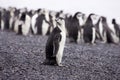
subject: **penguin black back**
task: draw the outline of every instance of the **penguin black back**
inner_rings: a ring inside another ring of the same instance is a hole
[[[102,17],[102,22],[104,29],[105,27],[106,32],[107,42],[109,43],[113,43],[113,39],[111,33],[113,33],[113,31],[108,27],[107,20],[105,17]]]
[[[55,55],[57,54],[55,54],[56,52],[54,54],[54,44],[53,46],[55,39],[57,41],[59,37],[59,40],[61,40],[61,35],[60,34],[61,30],[57,27],[55,28],[54,28],[52,32],[49,36],[47,41],[45,50],[46,52],[46,59],[45,64],[47,64],[52,65],[57,64]],[[58,47],[55,48],[58,49],[59,45],[58,44]],[[56,51],[57,51],[58,50],[56,50]]]
[[[0,10],[0,30],[1,28],[1,24],[2,12]]]
[[[9,29],[9,25],[10,13],[8,10],[5,10],[4,13],[4,20],[5,24],[3,25],[5,25],[5,29],[8,30]]]
[[[120,28],[118,24],[117,24],[115,19],[112,19],[112,23],[114,26],[115,31],[117,36],[120,38]]]
[[[100,18],[96,24],[95,23],[96,34],[97,32],[96,36],[96,39],[100,39],[101,41],[102,37],[100,35],[100,31],[99,26],[101,18]]]
[[[85,43],[88,43],[92,41],[92,35],[93,37],[92,30],[92,29],[94,26],[92,22],[91,16],[95,14],[90,14],[87,19],[85,25],[83,27],[84,31],[83,36],[83,40],[84,38]]]
[[[25,22],[26,18],[26,14],[27,13],[23,12],[20,18],[21,21]]]
[[[45,16],[46,15],[42,14],[37,17],[35,27],[37,27],[37,34],[40,34],[41,36],[42,32],[42,23],[45,18]]]
[[[75,14],[72,18],[71,20],[70,18],[71,24],[70,22],[70,26],[68,30],[69,30],[68,33],[70,38],[73,38],[74,42],[78,43],[77,42],[78,36],[78,32],[80,28],[79,21],[77,17],[80,13],[81,12],[79,12],[75,13]]]
[[[60,17],[56,19],[57,26],[53,29],[52,33],[49,35],[46,45],[46,58],[45,62],[46,64],[55,65],[62,66],[61,62],[62,60],[63,52],[66,39],[65,24],[64,17]]]

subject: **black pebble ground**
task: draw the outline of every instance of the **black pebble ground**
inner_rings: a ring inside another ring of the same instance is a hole
[[[46,36],[32,35],[25,36],[17,35],[13,32],[5,31],[0,31],[0,80],[120,80],[120,44],[117,45],[113,44],[105,44],[97,43],[96,45],[80,44],[68,43],[68,39],[66,42],[63,58],[62,62],[64,66],[63,67],[55,66],[43,65],[42,62],[44,61],[45,57],[45,46],[47,38]]]

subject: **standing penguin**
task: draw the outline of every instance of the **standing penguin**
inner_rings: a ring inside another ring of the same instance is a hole
[[[18,32],[16,33],[26,35],[29,33],[30,29],[30,24],[31,20],[29,15],[25,12],[21,13],[21,15],[18,26]]]
[[[56,12],[54,11],[50,11],[49,15],[50,19],[50,26],[48,32],[48,34],[50,34],[56,26],[56,20],[55,22],[56,18]]]
[[[63,18],[60,18],[56,20],[57,24],[57,25],[53,30],[49,37],[48,38],[46,45],[46,57],[45,64],[54,65],[62,66],[61,62],[62,60],[63,52],[66,39],[65,24],[65,22]]]
[[[2,15],[2,11],[0,7],[0,28],[1,30],[1,25]]]
[[[31,26],[33,33],[33,34],[37,34],[37,26],[39,26],[35,23],[39,21],[37,19],[40,13],[41,9],[39,9],[36,11],[35,12],[32,17],[31,21],[32,27]]]
[[[68,35],[69,31],[69,27],[71,26],[72,15],[70,14],[66,14],[65,17],[65,22],[66,32],[66,36],[69,37],[69,33]]]
[[[96,39],[100,40],[101,41],[103,42],[101,43],[106,43],[107,42],[107,38],[106,33],[107,35],[107,29],[105,24],[107,23],[103,22],[104,21],[104,17],[102,16],[101,16],[98,21],[96,25],[95,24],[96,32]]]
[[[94,44],[95,40],[95,34],[96,36],[95,29],[95,24],[98,22],[99,18],[98,16],[92,13],[88,16],[88,17],[84,25],[83,26],[83,38],[85,43],[90,43]]]
[[[4,12],[3,16],[4,18],[4,28],[5,30],[9,30],[10,27],[8,26],[10,26],[9,21],[10,17],[10,13],[9,8],[7,11],[7,8]]]
[[[12,30],[16,32],[17,34],[18,32],[18,28],[20,16],[20,9],[16,9],[14,15],[15,13],[14,18],[15,16],[14,21],[12,25]]]
[[[106,35],[107,43],[113,43],[117,44],[119,41],[119,39],[115,33],[110,27],[112,26],[110,25],[108,25],[106,17],[102,17],[102,23],[104,27],[106,30]]]
[[[117,23],[115,19],[112,19],[112,23],[114,27],[115,31],[115,33],[117,36],[117,38],[118,36],[120,40],[120,25],[118,24]]]
[[[4,13],[4,9],[2,8],[0,8],[0,29],[3,30],[4,30],[4,15],[3,17]]]
[[[9,25],[10,29],[12,29],[12,25],[14,21],[15,13],[14,15],[16,8],[11,8],[10,11],[10,18],[9,23],[10,27]]]
[[[70,21],[71,21],[69,26],[67,27],[68,31],[68,36],[69,34],[70,41],[77,43],[79,42],[80,38],[80,26],[79,19],[82,15],[82,13],[80,12],[79,12],[75,13],[75,14]]]
[[[36,29],[37,27],[37,34],[42,35],[46,35],[48,31],[49,27],[49,12],[46,10],[41,10],[37,18],[36,19],[35,25],[34,25]]]

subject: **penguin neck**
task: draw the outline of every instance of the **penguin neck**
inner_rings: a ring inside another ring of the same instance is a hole
[[[61,29],[61,30],[65,32],[66,31],[65,28],[65,22],[64,22],[60,25],[57,26]]]
[[[47,12],[45,12],[45,17],[48,22],[49,20],[49,13]]]
[[[85,24],[90,25],[92,24],[92,18],[91,20],[90,15],[85,22]]]
[[[12,10],[10,13],[11,17],[14,17],[14,12]]]
[[[52,25],[53,29],[54,28],[57,26],[56,19],[54,15],[50,15],[50,21]]]
[[[100,18],[98,16],[95,20],[91,18],[93,25],[96,25],[99,21]]]
[[[85,20],[81,19],[83,18],[81,16],[79,19],[79,25],[82,26],[85,24]]]
[[[55,19],[52,19],[53,25],[53,27],[56,27],[56,24]]]

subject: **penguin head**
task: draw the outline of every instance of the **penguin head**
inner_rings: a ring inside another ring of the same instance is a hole
[[[100,16],[93,13],[91,13],[90,16],[91,20],[92,20],[94,26],[96,23],[97,23],[100,18]]]
[[[65,18],[63,17],[58,17],[60,18],[56,18],[56,23],[57,27],[58,27],[63,31],[65,32],[66,31],[65,26]]]
[[[79,18],[83,16],[83,13],[79,12],[76,12],[74,16],[75,19],[76,17],[79,21]]]
[[[114,19],[112,19],[112,24],[116,24],[116,20]]]
[[[7,11],[11,11],[12,9],[12,7],[8,7],[7,10]]]
[[[60,11],[56,13],[56,17],[59,18],[62,13],[63,15],[63,10]]]
[[[16,8],[14,7],[9,7],[9,11],[11,12],[15,12]]]
[[[51,12],[49,14],[52,19],[54,18],[55,20],[56,16],[55,17],[56,13],[53,11],[49,11]]]
[[[107,21],[106,17],[102,16],[101,19],[102,17],[102,21],[103,23]]]
[[[10,11],[10,16],[14,16],[14,15],[16,8],[13,7],[13,9],[11,6]]]
[[[21,9],[20,8],[20,13],[22,13],[27,12],[27,8],[26,7]]]
[[[79,18],[79,22],[80,26],[83,26],[85,23],[87,19],[86,15],[85,15],[83,12]]]
[[[63,23],[64,25],[64,22],[65,18],[63,17],[58,17],[60,18],[56,18],[56,20],[55,20],[58,25],[61,26]]]
[[[66,18],[70,18],[72,15],[68,13],[65,15]]]
[[[66,15],[62,14],[57,18],[55,19],[57,20],[55,20],[57,24],[57,25],[62,26],[66,25],[65,24],[65,16]]]
[[[36,10],[35,13],[39,13],[38,14],[43,10],[39,8],[39,9]]]
[[[86,18],[87,19],[85,14],[81,12],[76,12],[73,18],[73,19],[77,20],[76,19],[80,22],[79,23],[81,27],[85,22]]]
[[[45,15],[45,19],[49,22],[49,10],[45,9],[43,9],[42,14]]]

